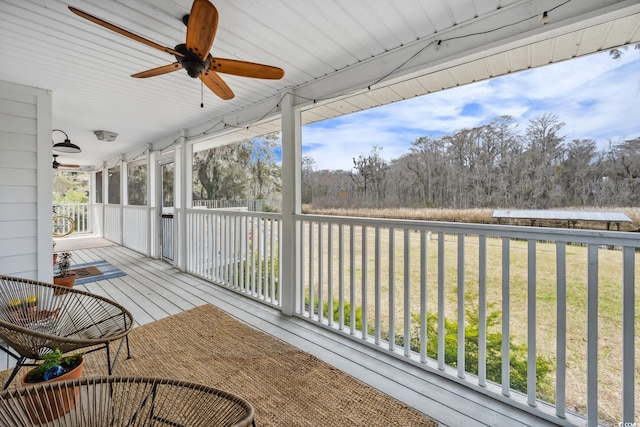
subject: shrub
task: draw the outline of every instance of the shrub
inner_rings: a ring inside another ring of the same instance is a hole
[[[499,328],[500,318],[500,312],[494,311],[487,315],[486,328],[487,332],[486,343],[486,375],[488,380],[500,384],[502,380],[502,332],[494,332]],[[478,376],[479,342],[479,314],[478,309],[466,311],[465,328],[465,371]],[[510,349],[509,355],[510,361],[510,387],[515,390],[527,393],[527,349],[526,345],[515,343],[510,337],[509,341]],[[538,355],[536,359],[536,381],[538,394],[541,399],[551,402],[555,401],[550,375],[553,369],[552,359]],[[453,367],[457,367],[458,331],[458,325],[457,321],[444,318],[445,338],[445,363]],[[438,340],[438,318],[436,314],[428,314],[427,319],[427,356],[433,359],[437,359]],[[420,348],[419,335],[419,314],[412,314],[412,324],[410,342],[411,351],[419,352]],[[345,301],[344,306],[344,326],[350,326],[351,305]],[[355,315],[357,331],[362,329],[362,308],[357,306]],[[338,323],[340,307],[337,300],[333,302],[333,321]],[[396,334],[394,341],[397,346],[404,346],[405,340],[403,334]],[[328,301],[323,304],[323,317],[328,318]],[[373,326],[368,326],[368,334],[374,334]],[[316,298],[314,302],[314,307],[317,313],[318,302]],[[383,339],[388,340],[389,336],[388,331],[384,335]],[[308,297],[305,302],[308,309]]]
[[[496,383],[502,383],[502,332],[494,332],[500,321],[500,312],[495,311],[487,314],[486,331],[486,373],[487,379]],[[479,314],[478,309],[466,311],[465,338],[465,371],[478,376],[479,342]],[[510,387],[523,393],[527,393],[527,349],[526,345],[514,343],[511,337],[509,341],[510,349],[509,355],[510,375]],[[538,355],[536,359],[536,376],[537,390],[545,400],[553,400],[553,394],[550,388],[548,375],[552,372],[553,365],[549,358]],[[445,335],[445,363],[457,368],[458,330],[458,322],[446,319],[444,323]],[[427,320],[427,356],[433,358],[437,358],[438,322],[437,314],[429,314]],[[412,331],[411,346],[412,350],[419,351],[419,326],[414,326]],[[412,317],[414,325],[419,325],[419,316],[414,314]]]

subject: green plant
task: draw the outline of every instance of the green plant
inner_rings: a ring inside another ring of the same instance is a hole
[[[46,381],[56,378],[77,367],[82,362],[83,353],[79,353],[69,356],[63,356],[63,355],[60,349],[56,349],[52,352],[42,355],[42,362],[35,368],[30,371],[25,378],[25,381],[31,383]]]
[[[269,258],[260,259],[258,255],[254,255],[246,261],[242,261],[239,265],[243,272],[248,272],[248,274],[243,274],[245,288],[249,288],[254,280],[262,273],[262,283],[258,283],[257,279],[255,284],[259,293],[271,294],[271,288],[277,300],[279,297],[279,283],[278,279],[279,275],[279,261],[277,257],[273,256]],[[271,272],[273,269],[273,282],[271,279]]]
[[[495,331],[499,325],[501,312],[495,311],[487,314],[486,327],[486,373],[487,379],[499,384],[502,380],[502,334]],[[478,376],[479,344],[479,314],[477,309],[466,311],[465,330],[465,371]],[[516,344],[510,336],[509,343],[510,387],[523,393],[527,393],[527,350],[526,345]],[[536,360],[536,380],[537,390],[541,398],[549,402],[554,402],[553,389],[549,375],[553,370],[553,362],[547,357],[537,355]],[[453,367],[457,366],[458,325],[456,321],[444,318],[445,338],[444,342],[445,358],[445,363]],[[437,359],[438,341],[438,318],[436,314],[428,314],[427,319],[427,356],[433,359]],[[412,324],[410,340],[410,349],[415,352],[420,352],[419,329],[420,319],[418,314],[412,314]],[[351,305],[345,301],[344,306],[344,326],[350,326],[351,312]],[[357,331],[362,329],[362,307],[356,307],[355,315]],[[339,306],[338,301],[334,299],[333,310],[333,320],[337,323],[339,316]],[[404,346],[405,337],[401,334],[397,334],[393,342],[399,346]],[[328,301],[323,304],[323,316],[328,318]],[[373,335],[374,329],[369,324],[368,333]],[[314,307],[317,313],[318,300],[314,300]],[[382,338],[388,340],[389,336],[388,330]],[[308,309],[309,302],[307,297],[305,303]]]
[[[59,254],[57,264],[59,271],[58,275],[55,277],[63,278],[68,276],[69,274],[68,272],[71,265],[72,253],[66,251]]]
[[[499,384],[502,379],[502,333],[496,331],[500,321],[500,312],[495,311],[487,314],[486,327],[486,373],[487,379]],[[479,314],[477,308],[466,312],[465,326],[464,330],[465,338],[465,371],[478,376],[479,344]],[[509,345],[510,387],[523,393],[527,393],[527,345],[516,344],[510,336]],[[553,390],[550,386],[548,375],[552,372],[553,364],[549,358],[538,355],[536,359],[536,381],[537,389],[543,399],[549,401],[553,401]],[[458,363],[457,356],[458,338],[458,322],[445,318],[444,324],[445,334],[445,363],[456,368]],[[430,314],[427,318],[427,356],[433,358],[437,358],[438,338],[438,318],[436,314]],[[412,314],[413,326],[412,330],[411,345],[412,350],[419,351],[419,315]]]

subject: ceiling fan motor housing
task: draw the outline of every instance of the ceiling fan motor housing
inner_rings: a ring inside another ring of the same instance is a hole
[[[195,54],[191,51],[187,49],[186,44],[179,44],[173,49],[185,56],[182,57],[175,55],[176,59],[180,64],[187,72],[190,77],[195,78],[199,77],[204,71],[208,69],[210,65],[210,61],[209,56],[203,61],[199,56]]]

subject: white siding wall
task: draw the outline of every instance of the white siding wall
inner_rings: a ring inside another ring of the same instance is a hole
[[[47,281],[51,281],[52,271],[51,196],[52,160],[51,135],[51,96],[48,91],[7,82],[0,81],[0,274],[17,276]]]

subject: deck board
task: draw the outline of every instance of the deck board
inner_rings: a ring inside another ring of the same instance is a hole
[[[440,376],[428,373],[419,367],[401,363],[394,357],[374,350],[365,344],[334,333],[323,327],[299,318],[282,315],[276,308],[258,302],[197,277],[184,273],[163,261],[149,258],[125,247],[114,245],[73,251],[75,263],[105,260],[124,271],[128,275],[112,279],[87,283],[77,287],[115,300],[131,311],[139,326],[203,304],[211,304],[225,311],[239,320],[308,352],[341,370],[415,408],[449,426],[537,426],[552,425],[528,413],[503,403]]]

